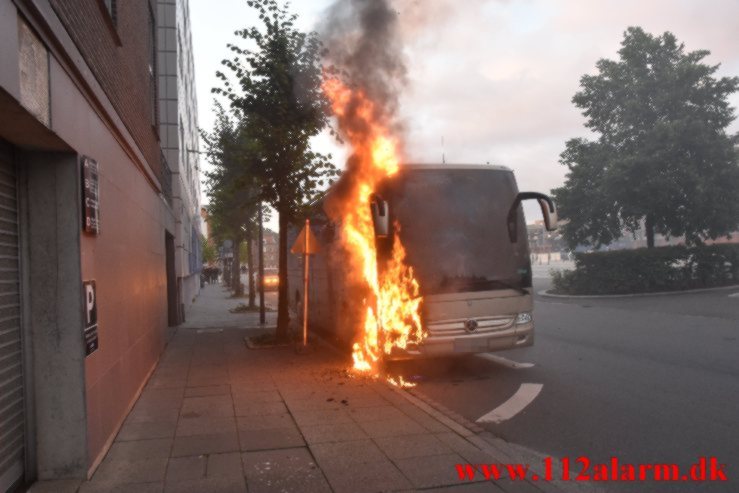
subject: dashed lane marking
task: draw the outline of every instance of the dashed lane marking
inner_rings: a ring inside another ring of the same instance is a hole
[[[533,383],[523,383],[519,388],[515,394],[505,402],[493,410],[477,419],[476,423],[493,423],[497,424],[510,419],[519,413],[529,405],[539,394],[543,388],[543,384]]]
[[[735,293],[730,294],[727,296],[735,298],[739,298],[739,292],[737,292]]]
[[[532,364],[534,363],[516,362],[501,356],[488,353],[483,353],[476,355],[479,357],[493,362],[512,369],[523,369],[530,368],[536,365]]]

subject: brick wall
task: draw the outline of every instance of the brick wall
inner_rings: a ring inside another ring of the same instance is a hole
[[[163,170],[156,126],[152,126],[152,96],[149,70],[151,45],[149,20],[150,10],[157,12],[153,0],[119,0],[115,2],[117,11],[115,29],[107,13],[104,0],[49,0],[52,6],[85,59],[91,70],[115,108],[119,116],[138,145],[153,172],[161,181]]]

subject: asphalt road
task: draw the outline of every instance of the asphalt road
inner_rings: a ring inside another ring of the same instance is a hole
[[[701,456],[713,456],[725,464],[729,483],[616,483],[598,484],[608,491],[739,491],[739,297],[729,297],[734,291],[613,299],[554,300],[537,296],[535,308],[536,338],[534,347],[496,353],[515,362],[533,363],[534,367],[517,369],[476,356],[454,359],[402,363],[398,370],[419,382],[419,390],[473,422],[508,400],[525,383],[543,384],[542,390],[529,406],[505,422],[482,425],[496,435],[553,457],[557,465],[559,458],[584,456],[594,463],[608,462],[614,455],[622,463],[674,463],[687,468]],[[547,288],[549,281],[540,272],[534,283],[537,291]]]

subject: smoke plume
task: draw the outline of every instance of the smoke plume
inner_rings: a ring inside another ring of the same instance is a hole
[[[407,83],[407,73],[398,13],[388,0],[337,0],[327,10],[323,21],[318,28],[325,50],[324,60],[331,76],[339,79],[352,90],[350,101],[344,106],[345,110],[342,114],[336,115],[339,135],[344,138],[348,135],[370,135],[369,122],[380,122],[402,141],[403,127],[398,117],[399,98]],[[347,194],[351,194],[367,165],[355,149],[345,165],[345,170],[325,204],[327,212],[334,218],[342,213],[341,209]],[[366,111],[366,100],[372,100],[372,115],[368,118],[360,112]]]
[[[361,90],[372,100],[380,104],[375,107],[379,113],[374,116],[378,119],[385,121],[394,117],[397,111],[399,95],[406,83],[406,67],[404,62],[398,15],[387,0],[338,0],[327,9],[325,20],[319,28],[323,43],[327,50],[325,58],[329,65],[340,72],[342,79],[351,86]],[[350,113],[345,116],[347,121],[358,120]]]

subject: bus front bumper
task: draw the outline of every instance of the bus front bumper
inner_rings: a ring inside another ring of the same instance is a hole
[[[425,338],[422,343],[416,346],[409,346],[406,350],[391,354],[390,360],[412,359],[416,358],[449,356],[465,354],[481,353],[532,346],[534,341],[534,326],[533,321],[525,324],[520,324],[498,331],[478,334],[472,333],[462,335],[446,336],[437,336],[432,334]]]

